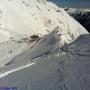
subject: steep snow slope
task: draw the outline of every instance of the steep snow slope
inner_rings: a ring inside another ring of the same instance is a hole
[[[17,40],[13,41],[12,39],[12,41],[8,41],[6,42],[0,43],[0,60],[3,60],[1,59],[8,56],[6,55],[10,55],[11,53],[11,55],[21,50],[23,50],[28,47],[27,43],[23,41]],[[0,61],[0,63],[1,63],[1,62]]]
[[[44,50],[42,51],[42,55],[40,54],[41,56],[34,59],[33,60],[34,63],[30,64],[29,62],[27,65],[17,68],[15,68],[12,70],[9,69],[13,66],[9,66],[11,65],[1,68],[0,67],[0,71],[5,72],[6,73],[1,73],[0,78],[0,87],[4,87],[4,86],[8,88],[16,87],[19,90],[81,90],[89,90],[90,88],[90,34],[86,35],[84,35],[80,36],[77,40],[70,44],[66,45],[63,47],[61,52],[58,51],[58,49],[54,50],[56,48],[54,47],[51,48],[55,51],[53,51],[48,48],[47,48],[47,44],[50,48],[52,44],[49,41],[51,40],[52,42],[52,38],[50,38],[56,35],[54,34],[55,35],[51,34],[53,35],[47,35],[47,37],[42,38],[42,43],[41,40],[38,44],[38,49],[36,45],[34,48],[37,48],[30,51],[32,52],[28,53],[29,54],[30,54],[34,52],[33,57],[37,57],[35,56],[40,53],[39,52],[37,53],[37,50]],[[48,51],[49,49],[49,53],[45,53],[44,47],[48,49],[46,50]],[[57,40],[56,39],[53,43],[54,46],[55,44]],[[56,47],[58,47],[58,43],[57,42]],[[21,58],[15,57],[19,60]],[[22,57],[22,61],[24,59],[26,59]],[[55,36],[54,38],[56,38]],[[23,55],[25,55],[24,53]],[[29,57],[29,55],[27,56]]]
[[[55,30],[59,30],[61,34],[62,33],[67,33],[63,36],[62,34],[61,40],[63,43],[67,42],[67,43],[71,41],[77,37],[78,36],[82,34],[88,33],[83,27],[68,15],[63,9],[58,7],[54,4],[50,2],[46,2],[46,0],[0,0],[0,27],[4,29],[2,30],[4,31],[0,30],[0,36],[4,32],[10,35],[8,36],[4,36],[8,38],[6,40],[10,38],[10,37],[19,38],[27,35],[29,36],[35,34],[47,34],[49,30],[50,31]],[[5,37],[3,36],[2,36],[3,38]]]
[[[0,63],[0,67],[5,66],[10,66],[8,65],[13,66],[9,69],[15,68],[19,66],[19,67],[23,65],[25,65],[30,62],[32,61],[32,59],[36,58],[43,55],[47,54],[53,50],[56,49],[60,49],[58,48],[62,47],[60,42],[59,44],[59,37],[56,33],[52,33],[48,35],[46,35],[37,42],[33,47],[26,50],[16,55],[13,56],[15,57],[8,57],[7,59],[7,57],[3,59],[1,57]]]

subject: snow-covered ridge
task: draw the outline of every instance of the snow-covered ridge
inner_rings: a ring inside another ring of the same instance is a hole
[[[77,38],[79,35],[83,34],[88,33],[83,27],[68,15],[64,10],[65,9],[60,8],[54,4],[45,0],[0,0],[0,28],[4,28],[2,29],[4,30],[0,29],[0,37],[2,34],[3,39],[0,41],[7,40],[11,37],[17,38],[25,36],[30,36],[34,34],[41,34],[43,35],[48,33],[48,31],[57,30],[59,30],[61,34],[66,34],[61,36],[61,42],[64,43],[68,43],[73,40]],[[3,33],[7,33],[7,35],[5,34]],[[5,37],[7,38],[4,38]]]

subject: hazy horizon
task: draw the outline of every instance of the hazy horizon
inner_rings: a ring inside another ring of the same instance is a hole
[[[70,7],[81,8],[90,8],[90,0],[48,0],[53,2],[60,6],[66,7]]]

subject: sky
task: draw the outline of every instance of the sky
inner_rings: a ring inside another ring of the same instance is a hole
[[[81,8],[90,8],[90,0],[49,0],[59,5],[60,6],[70,7]]]

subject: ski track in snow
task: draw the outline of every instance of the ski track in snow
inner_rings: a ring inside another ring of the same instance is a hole
[[[25,66],[14,69],[1,74],[0,73],[0,78],[2,78],[12,73],[23,69],[31,66],[35,64],[37,62],[33,62],[33,63],[25,65]]]

